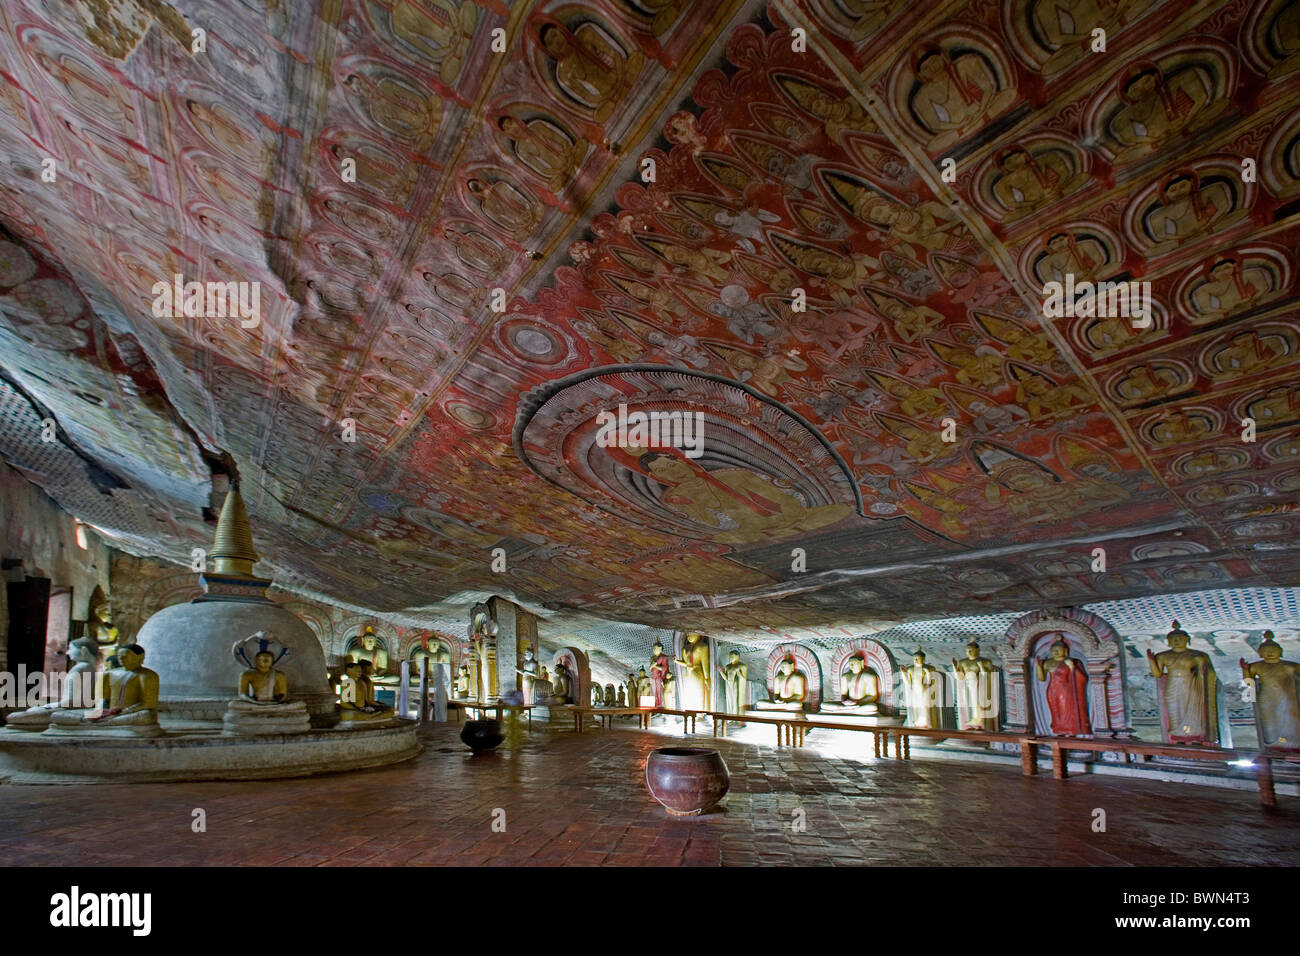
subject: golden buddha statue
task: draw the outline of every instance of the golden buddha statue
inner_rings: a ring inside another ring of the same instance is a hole
[[[61,709],[52,712],[49,732],[119,731],[142,736],[157,736],[163,733],[157,721],[159,691],[159,675],[143,665],[146,650],[138,644],[121,646],[117,653],[117,665],[104,673],[99,708],[88,714],[81,710]]]
[[[554,666],[552,697],[553,702],[560,705],[577,703],[574,696],[573,677],[572,673],[563,661],[558,661]]]
[[[964,660],[953,659],[952,665],[956,676],[956,698],[959,730],[996,732],[999,728],[1000,691],[998,670],[989,659],[981,656],[979,643],[971,640],[966,647],[966,656]]]
[[[107,598],[102,599],[91,608],[91,619],[88,625],[89,636],[100,645],[109,645],[119,643],[119,630],[111,623],[111,604]]]
[[[756,708],[760,710],[776,710],[802,712],[807,699],[807,676],[803,671],[798,669],[794,657],[787,657],[779,663],[772,683],[770,700],[756,702]]]
[[[867,667],[865,658],[860,654],[855,654],[846,661],[844,671],[840,674],[841,686],[841,693],[839,702],[824,702],[821,707],[824,712],[872,715],[878,713],[879,691],[879,680],[875,672]]]
[[[1282,646],[1276,642],[1272,630],[1266,630],[1257,651],[1263,659],[1247,664],[1243,658],[1240,662],[1244,682],[1254,690],[1254,707],[1260,745],[1265,748],[1300,750],[1300,663],[1282,659]]]
[[[467,665],[461,665],[456,677],[454,687],[454,692],[457,699],[464,700],[469,699],[471,677]]]
[[[681,708],[685,710],[707,710],[711,707],[709,658],[710,654],[708,641],[696,632],[688,632],[684,638],[680,657],[674,661],[681,669]]]
[[[675,676],[670,672],[665,675],[663,683],[663,707],[669,709],[677,709],[677,684]]]
[[[383,641],[376,635],[373,626],[367,625],[358,637],[359,644],[348,651],[348,658],[353,661],[371,661],[376,676],[384,676],[387,672],[389,661],[388,653]]]
[[[268,632],[260,631],[234,644],[232,652],[237,661],[246,665],[238,680],[238,698],[229,703],[223,719],[224,732],[228,734],[250,735],[306,732],[310,728],[310,718],[304,701],[288,701],[287,677],[274,666],[291,653]]]
[[[364,662],[350,661],[346,666],[340,696],[340,720],[345,724],[354,724],[360,722],[389,719],[392,715],[392,709],[377,702],[374,698],[373,686],[365,672],[367,668]]]

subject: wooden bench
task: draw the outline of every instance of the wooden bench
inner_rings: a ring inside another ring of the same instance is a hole
[[[595,716],[607,730],[612,724],[612,718],[616,716],[638,716],[641,729],[648,729],[651,715],[659,711],[648,708],[632,707],[602,707],[598,708],[589,706],[565,705],[564,709],[570,711],[574,719],[574,728],[576,733],[582,733],[584,729],[585,717],[589,715]]]
[[[534,705],[511,705],[494,701],[486,702],[452,699],[448,701],[449,718],[453,708],[463,711],[477,710],[481,717],[494,710],[497,721],[502,721],[504,711],[522,711],[526,713],[528,731],[532,730],[531,713]]]
[[[689,722],[689,733],[696,733],[696,718],[698,714],[703,713],[708,716],[714,716],[713,712],[705,711],[681,710],[662,708],[655,708],[647,712],[651,714],[659,714],[679,716],[683,718],[683,732],[686,732],[688,720]],[[645,725],[648,729],[649,723],[648,718]]]
[[[883,755],[888,757],[889,737],[894,736],[894,759],[910,759],[910,738],[916,736],[937,739],[954,739],[1017,745],[1020,752],[1022,772],[1025,776],[1037,775],[1039,747],[1047,747],[1051,752],[1054,779],[1067,779],[1066,761],[1069,750],[1121,753],[1127,761],[1131,756],[1162,756],[1223,762],[1248,761],[1256,771],[1261,805],[1276,806],[1276,799],[1271,763],[1276,760],[1300,764],[1300,753],[1276,751],[1248,752],[1218,748],[1124,740],[1047,737],[1002,732],[960,731],[950,729],[852,724],[795,715],[787,717],[709,712],[714,719],[714,736],[726,736],[726,722],[751,722],[777,725],[778,745],[803,746],[805,736],[810,729],[845,730],[872,733],[874,756],[882,757],[881,739],[884,739]]]
[[[1028,743],[1035,751],[1039,745],[1048,747],[1051,752],[1054,779],[1065,780],[1068,776],[1067,762],[1069,751],[1112,752],[1124,754],[1126,762],[1129,756],[1164,756],[1173,758],[1222,762],[1249,762],[1256,771],[1261,805],[1276,806],[1276,796],[1271,765],[1273,760],[1300,763],[1300,753],[1283,752],[1270,750],[1256,752],[1190,745],[1180,745],[1124,740],[1047,737],[1029,738]]]

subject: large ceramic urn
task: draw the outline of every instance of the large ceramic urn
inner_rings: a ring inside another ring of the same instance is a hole
[[[476,754],[489,751],[500,745],[504,739],[500,724],[497,720],[489,718],[476,720],[467,720],[460,733],[461,740]]]
[[[648,754],[646,765],[646,783],[651,795],[673,815],[698,815],[712,808],[729,790],[729,772],[721,755],[715,750],[703,748],[659,748]]]

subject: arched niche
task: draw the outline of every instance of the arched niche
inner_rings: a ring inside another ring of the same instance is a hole
[[[570,702],[585,705],[590,703],[591,674],[588,656],[582,651],[572,646],[565,646],[557,649],[552,656],[548,673],[553,685],[554,683],[557,663],[563,662],[570,672],[574,683]]]
[[[1078,608],[1033,611],[1013,621],[998,648],[1006,684],[1006,732],[1050,734],[1043,688],[1034,675],[1034,659],[1046,656],[1052,643],[1059,637],[1070,647],[1070,656],[1084,662],[1088,679],[1088,710],[1094,736],[1131,736],[1124,693],[1124,678],[1120,636],[1110,624],[1096,615]]]
[[[862,636],[837,648],[831,657],[830,668],[831,687],[828,701],[839,701],[843,692],[843,675],[851,658],[858,657],[865,660],[866,668],[874,672],[877,677],[880,695],[879,712],[883,715],[896,714],[897,678],[897,667],[887,647],[873,640]]]
[[[806,709],[811,711],[819,707],[823,698],[822,670],[816,652],[802,644],[794,643],[783,643],[774,648],[768,657],[765,670],[765,685],[770,698],[778,666],[784,660],[791,657],[795,662],[796,668],[804,673],[807,679],[807,694]]]
[[[439,652],[443,652],[443,659],[449,668],[458,661],[457,642],[451,637],[436,633],[422,633],[418,632],[403,641],[405,649],[403,659],[409,662],[410,680],[418,683],[421,659],[428,658],[430,662],[430,675],[434,674],[433,665],[438,662]]]
[[[346,628],[342,656],[343,660],[367,658],[375,662],[374,675],[378,678],[395,678],[399,675],[400,661],[397,652],[399,641],[393,627],[387,623],[376,621],[366,621]],[[371,642],[373,647],[367,647]]]

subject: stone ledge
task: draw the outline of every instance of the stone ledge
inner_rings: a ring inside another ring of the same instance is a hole
[[[415,757],[424,749],[416,740],[417,723],[399,720],[396,725],[350,730],[315,730],[304,733],[257,736],[229,736],[219,732],[191,733],[151,738],[48,737],[38,734],[0,730],[0,776],[12,784],[69,784],[274,779],[356,770],[404,761]]]

